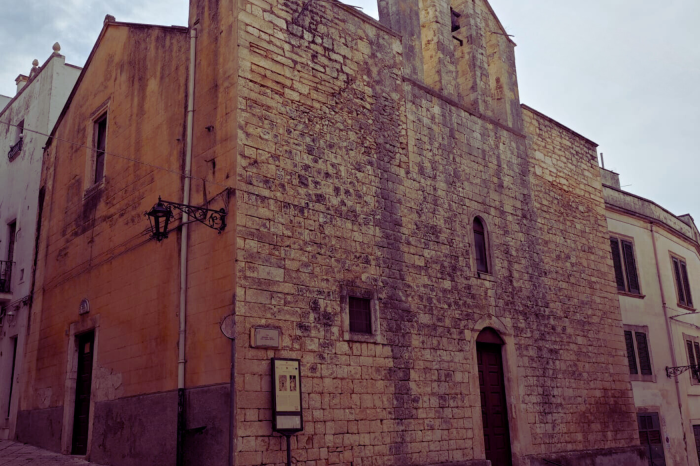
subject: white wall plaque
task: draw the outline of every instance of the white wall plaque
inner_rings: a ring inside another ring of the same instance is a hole
[[[280,329],[261,327],[255,327],[251,329],[251,346],[255,348],[280,348],[281,333]]]

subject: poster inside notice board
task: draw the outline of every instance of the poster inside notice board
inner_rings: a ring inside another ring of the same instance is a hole
[[[272,365],[273,395],[273,430],[283,433],[295,433],[303,430],[303,420],[301,399],[302,387],[301,381],[300,360],[296,359],[286,359],[272,358]]]

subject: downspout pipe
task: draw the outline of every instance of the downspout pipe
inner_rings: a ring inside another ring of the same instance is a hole
[[[182,227],[180,261],[180,286],[179,309],[178,369],[178,408],[177,431],[177,466],[183,466],[184,460],[185,402],[186,328],[187,298],[187,271],[188,255],[189,217],[188,212],[183,212],[182,219]],[[192,155],[193,149],[193,126],[196,55],[196,47],[197,31],[193,27],[190,31],[190,57],[188,83],[187,120],[187,141],[185,163],[185,174],[183,192],[183,204],[190,205]]]
[[[668,314],[667,305],[660,268],[656,242],[656,236],[654,226],[654,222],[650,222],[650,226],[658,281],[664,315],[664,319],[666,326],[669,345],[673,367],[678,367],[679,365],[677,361],[670,320]],[[679,380],[677,375],[674,379],[679,412],[685,447],[686,456],[688,452],[688,448],[685,425],[683,417],[683,406]]]

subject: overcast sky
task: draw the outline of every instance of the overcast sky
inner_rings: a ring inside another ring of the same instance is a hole
[[[554,0],[490,0],[497,14],[518,45],[516,50],[521,100],[600,144],[600,151],[605,154],[606,167],[620,172],[625,189],[653,200],[676,214],[691,213],[700,224],[700,201],[697,178],[700,167],[697,144],[700,121],[700,2],[696,0],[589,0],[585,2]],[[24,0],[19,2],[4,2],[0,23],[0,94],[14,95],[16,75],[29,73],[33,58],[43,61],[49,56],[54,41],[60,42],[69,63],[80,65],[84,63],[101,28],[105,14],[112,14],[120,21],[187,25],[187,0]],[[364,12],[377,17],[376,0],[346,0],[351,4],[364,7]]]

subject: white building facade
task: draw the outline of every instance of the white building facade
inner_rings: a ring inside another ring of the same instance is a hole
[[[36,59],[28,76],[20,75],[17,79],[17,93],[13,98],[0,97],[0,439],[14,438],[19,387],[27,328],[30,323],[29,311],[31,302],[34,256],[40,205],[40,180],[44,148],[48,134],[57,120],[80,73],[80,68],[66,63],[64,56],[60,54],[60,46],[55,44],[53,53],[41,67]]]
[[[651,201],[621,190],[618,174],[602,169],[607,219],[620,302],[629,368],[640,432],[640,441],[648,450],[652,466],[698,466],[700,462],[700,332],[700,319],[697,310],[700,300],[700,234],[690,215],[677,216]]]

